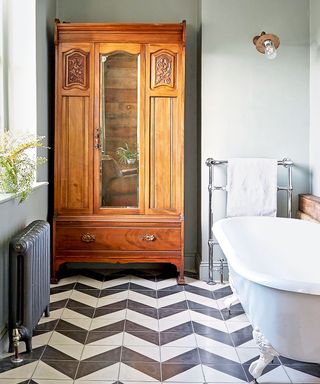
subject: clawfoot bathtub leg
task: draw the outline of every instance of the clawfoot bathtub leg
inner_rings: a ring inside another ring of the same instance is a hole
[[[255,381],[259,377],[260,377],[265,367],[272,361],[275,356],[279,356],[279,353],[272,347],[270,343],[263,335],[257,327],[253,331],[253,337],[260,350],[260,355],[259,359],[255,361],[250,365],[249,370],[250,374],[254,377]]]

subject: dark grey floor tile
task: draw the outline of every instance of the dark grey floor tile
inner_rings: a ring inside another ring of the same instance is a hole
[[[119,301],[114,303],[108,304],[98,308],[96,308],[100,310],[105,309],[114,309],[119,310],[127,308],[128,302],[128,301],[126,298],[125,300]]]
[[[188,308],[187,300],[182,300],[182,301],[162,307],[161,309],[171,309],[176,310],[178,309],[183,310],[187,310]]]
[[[122,330],[121,332],[117,331],[102,332],[96,331],[90,331],[86,340],[86,343],[87,345],[94,342],[107,338],[111,337],[117,334],[122,333]]]
[[[236,317],[242,314],[244,314],[244,311],[240,303],[237,304],[232,306],[231,308],[231,312],[227,309],[226,308],[221,310],[221,314],[222,314],[224,320],[228,320]]]
[[[147,341],[155,345],[159,345],[159,333],[154,331],[150,331],[150,330],[145,332],[129,331],[126,332],[132,335],[145,341]]]
[[[142,361],[126,361],[125,364],[155,379],[156,380],[160,381],[161,379],[161,372],[160,363],[156,362],[151,362],[153,363]]]
[[[101,290],[100,298],[103,297],[105,297],[116,294],[117,293],[123,292],[125,290],[123,289],[110,289],[109,288]],[[129,285],[128,283],[127,285]]]
[[[157,319],[158,317],[158,310],[155,308],[147,306],[143,306],[135,307],[131,301],[131,305],[127,308],[136,312],[150,317],[151,318]]]
[[[131,362],[143,362],[153,363],[157,362],[147,356],[144,355],[130,349],[130,347],[123,347],[122,351],[121,360],[122,362],[126,363],[130,361]]]
[[[81,361],[85,362],[112,362],[117,363],[115,362],[120,362],[121,351],[122,347],[118,346],[120,347],[114,347],[116,348],[110,350],[96,355],[91,357]]]
[[[216,300],[232,295],[233,293],[229,285],[225,287],[221,288],[214,291],[213,290],[213,295]]]
[[[253,330],[251,325],[248,326],[231,333],[230,335],[234,344],[235,347],[237,347],[253,339],[252,334],[252,330]]]
[[[83,344],[85,343],[88,333],[88,331],[82,330],[81,331],[77,330],[71,331],[73,330],[60,330],[57,332],[73,340]]]
[[[45,363],[53,368],[58,371],[72,379],[74,379],[76,374],[79,363],[77,360],[73,361],[69,361],[53,360],[46,360]]]
[[[37,331],[37,334],[44,333],[48,332],[49,331],[53,331],[56,327],[57,324],[59,320],[57,319],[53,319],[53,320],[40,324],[38,324],[35,328],[33,332],[33,336],[34,335],[36,334]]]
[[[231,338],[230,334],[221,331],[204,325],[196,322],[193,322],[193,324],[194,332],[199,335],[204,336],[213,340],[226,344],[230,346],[233,346],[233,342]]]
[[[185,308],[160,308],[158,309],[159,319],[161,319],[170,316],[171,316],[186,310]]]
[[[50,311],[52,311],[58,309],[64,308],[68,302],[69,299],[65,299],[63,300],[62,300],[50,303]]]
[[[166,364],[200,364],[200,362],[199,353],[197,348],[194,349],[176,356],[164,362]]]
[[[200,313],[204,315],[212,317],[216,319],[223,320],[221,313],[219,310],[214,308],[202,306],[203,307],[196,306],[195,309],[192,305],[192,304],[190,305],[191,302],[189,301],[189,309],[195,312]]]
[[[72,299],[69,299],[67,305],[66,303],[66,308],[71,308],[69,309],[78,308],[85,308],[92,309],[93,307],[77,301]]]
[[[123,331],[125,327],[125,320],[122,320],[111,324],[100,327],[95,329],[94,331],[99,332],[114,332],[114,331],[118,332],[118,333]]]
[[[187,371],[192,368],[196,366],[198,364],[191,364],[193,363],[185,364],[172,364],[162,363],[161,365],[162,377],[162,381],[168,380],[169,379],[177,375]]]
[[[36,361],[36,359],[32,360],[24,360],[20,363],[18,364],[14,363],[11,361],[11,357],[10,357],[0,360],[0,374],[4,372],[6,372],[15,368],[23,366],[31,363],[35,361]]]
[[[240,363],[236,363],[235,361],[228,359],[214,353],[212,353],[206,350],[199,348],[199,354],[201,362],[206,365],[211,364],[216,364],[220,365],[221,364],[230,364],[228,365],[236,364],[240,365]]]
[[[214,297],[212,292],[208,290],[201,288],[198,287],[193,285],[186,285],[184,289],[185,289],[186,292],[188,292],[205,297],[214,299]]]
[[[156,310],[158,309],[151,306],[138,302],[134,301],[130,299],[128,299],[127,308],[133,310],[138,311],[137,308],[145,309],[149,309]]]
[[[48,345],[45,350],[41,358],[42,361],[54,360],[59,361],[57,360],[66,361],[76,361],[76,359],[68,355],[53,347]]]
[[[68,291],[73,290],[74,287],[76,283],[69,283],[71,284],[61,285],[54,287],[50,288],[50,294],[52,295],[54,294]]]
[[[211,306],[207,306],[190,300],[187,300],[188,305],[189,309],[194,310],[198,309],[202,310],[211,309],[213,308]],[[212,301],[212,305],[216,304],[215,303],[214,299],[211,299]],[[210,301],[210,297],[209,300],[207,301]]]

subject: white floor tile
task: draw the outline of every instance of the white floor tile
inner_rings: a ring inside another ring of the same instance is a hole
[[[135,284],[139,285],[145,288],[145,289],[149,289],[154,290],[157,288],[157,283],[154,281],[135,276],[131,276],[130,282],[131,282]]]
[[[82,292],[74,290],[70,296],[70,298],[74,300],[84,304],[92,307],[96,307],[98,299],[97,298],[87,294],[83,291]]]
[[[283,367],[281,366],[280,366],[268,372],[259,377],[258,380],[259,384],[290,384],[291,382]]]
[[[84,314],[83,314],[71,309],[67,308],[65,308],[62,313],[61,318],[62,319],[87,319],[92,317],[85,316]]]
[[[132,381],[132,380],[140,382],[146,382],[154,380],[154,378],[144,373],[129,366],[122,362],[120,366],[119,381],[129,380],[127,381]]]
[[[157,308],[157,299],[155,298],[150,297],[135,291],[129,291],[128,299],[154,308]]]
[[[148,341],[144,340],[140,338],[125,332],[124,334],[123,343],[124,346],[147,346],[153,347],[156,346],[156,345]]]
[[[290,368],[286,366],[284,368],[292,383],[307,384],[320,383],[320,378],[302,372],[295,369]]]
[[[126,320],[128,320],[136,323],[142,326],[146,327],[155,331],[159,331],[159,323],[158,319],[155,319],[149,316],[134,311],[130,309],[127,310]]]
[[[48,345],[54,346],[58,344],[65,345],[72,344],[77,345],[80,347],[84,345],[58,332],[54,331],[48,343]]]
[[[243,348],[242,346],[236,348],[237,353],[242,364],[243,363],[244,363],[252,359],[252,358],[259,357],[260,353],[260,352],[259,348],[255,347]]]
[[[94,330],[98,330],[100,328],[114,324],[122,321],[123,323],[123,320],[113,319],[109,319],[93,318],[90,327],[90,331]],[[123,330],[124,326],[122,329]]]
[[[87,345],[92,346],[96,345],[115,346],[121,346],[123,343],[124,333],[122,332],[120,332],[111,336],[102,338],[93,342],[88,343]]]
[[[53,368],[44,362],[40,361],[32,377],[34,379],[42,379],[61,380],[65,380],[70,379],[69,377]]]
[[[184,291],[180,291],[171,295],[163,297],[158,299],[158,305],[160,309],[169,305],[175,304],[186,300],[186,294]]]
[[[127,348],[138,353],[148,357],[156,361],[160,362],[160,348],[157,346],[154,347],[150,346],[136,346],[132,345],[125,348]]]
[[[186,298],[191,301],[211,308],[219,309],[218,306],[216,302],[217,301],[212,298],[209,298],[189,292],[186,292]]]
[[[185,337],[183,337],[168,343],[162,346],[171,347],[197,347],[195,335],[193,334],[192,334]]]
[[[90,277],[80,276],[78,280],[79,283],[84,284],[94,289],[101,289],[102,287],[102,282],[95,279],[89,278]]]
[[[193,347],[171,347],[161,346],[160,348],[161,358],[161,362],[163,363],[169,360],[185,353],[193,350],[195,348]]]
[[[238,379],[232,376],[212,368],[205,365],[203,365],[203,369],[206,382],[223,384],[224,383],[242,383],[246,382],[246,381]]]
[[[131,278],[126,277],[122,277],[120,278],[115,279],[111,280],[108,280],[102,283],[102,285],[101,289],[105,289],[108,288],[113,289],[117,289],[117,286],[124,284],[129,283],[130,279]]]
[[[165,331],[177,326],[191,321],[189,311],[185,311],[160,319],[159,320],[159,325],[160,331]]]

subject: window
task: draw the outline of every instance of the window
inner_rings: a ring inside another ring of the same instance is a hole
[[[3,0],[0,0],[0,133],[3,132],[5,124],[5,119],[4,115],[5,111],[4,100],[4,91],[5,87],[4,80],[4,25],[5,21],[3,16],[4,12],[3,8],[4,4],[3,5]]]
[[[35,0],[0,0],[2,25],[0,44],[0,60],[1,64],[0,73],[1,80],[0,99],[0,131],[6,129],[18,133],[36,133],[37,112],[36,97],[36,17]]]

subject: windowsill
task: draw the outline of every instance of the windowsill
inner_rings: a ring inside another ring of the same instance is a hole
[[[19,197],[14,194],[6,193],[0,193],[0,204],[1,204]],[[35,190],[49,184],[48,182],[37,182],[33,185],[32,189]]]

